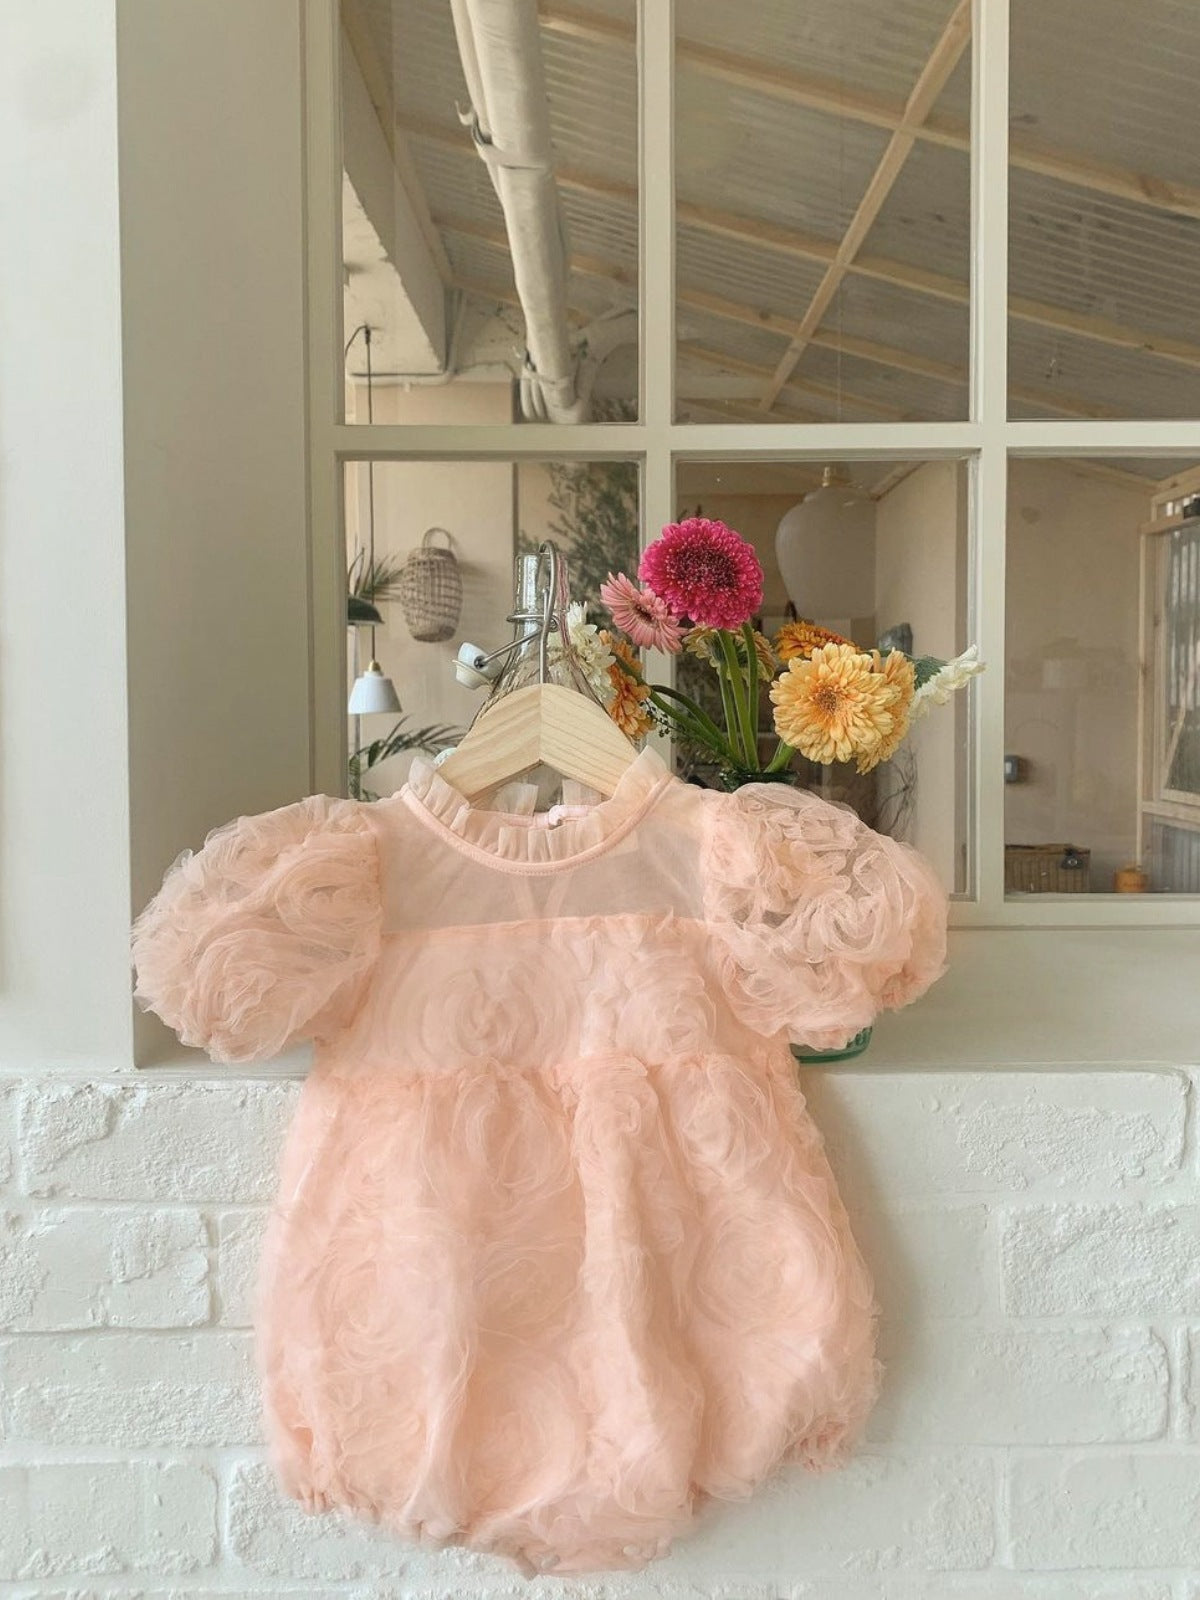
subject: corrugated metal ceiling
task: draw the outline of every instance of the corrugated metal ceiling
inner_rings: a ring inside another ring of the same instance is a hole
[[[734,216],[716,229],[690,214],[676,234],[680,291],[726,301],[748,318],[764,313],[799,323],[824,274],[823,262],[754,237],[756,228],[793,230],[835,249],[887,144],[888,130],[787,99],[779,79],[800,76],[891,104],[904,102],[948,22],[954,0],[754,0],[677,0],[678,38],[677,192],[687,206]],[[1017,416],[1102,412],[1139,418],[1200,414],[1200,353],[1191,365],[1045,323],[1094,318],[1143,334],[1194,343],[1200,292],[1200,215],[1184,215],[1017,166],[1011,185],[1011,290],[1034,305],[1035,321],[1013,320],[1010,360]],[[1189,109],[1200,60],[1197,0],[1013,0],[1013,138],[1055,147],[1071,157],[1178,184],[1194,184],[1200,168],[1200,122]],[[572,275],[572,306],[579,319],[632,302],[637,274],[637,102],[632,0],[586,0],[586,10],[602,25],[577,29],[548,17],[543,28],[544,62],[568,238],[582,269]],[[447,0],[354,0],[394,88],[397,118],[456,277],[512,293],[498,202],[456,113],[467,99]],[[966,386],[896,362],[896,351],[966,371],[968,312],[962,303],[851,270],[795,371],[797,383],[840,381],[847,416],[855,396],[910,418],[963,416]],[[890,260],[966,285],[969,265],[969,163],[965,151],[918,139],[861,247],[874,275]],[[786,343],[783,335],[683,306],[679,323],[687,338],[771,373]],[[938,126],[963,128],[969,117],[969,51],[934,107]],[[839,336],[890,348],[887,361],[835,353],[828,343]],[[682,367],[684,398],[690,374],[720,374],[710,361]],[[729,390],[746,391],[748,374],[731,364]],[[1039,409],[1039,392],[1064,403]],[[746,82],[747,62],[764,82]]]

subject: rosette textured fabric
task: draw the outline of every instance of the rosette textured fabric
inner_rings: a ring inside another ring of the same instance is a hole
[[[311,1038],[314,1057],[286,1146],[260,1268],[256,1323],[269,1443],[282,1487],[311,1511],[356,1511],[415,1541],[503,1553],[529,1574],[638,1567],[661,1554],[712,1501],[741,1499],[783,1464],[836,1467],[849,1451],[878,1391],[873,1287],[795,1073],[789,1041],[835,1049],[879,1012],[916,998],[944,969],[946,895],[916,852],[868,830],[849,810],[774,783],[721,794],[685,785],[647,747],[606,799],[568,785],[549,811],[536,811],[534,784],[508,785],[487,807],[469,803],[422,757],[398,793],[374,804],[319,796],[216,828],[197,853],[184,851],[132,928],[136,999],[218,1062],[260,1061]]]

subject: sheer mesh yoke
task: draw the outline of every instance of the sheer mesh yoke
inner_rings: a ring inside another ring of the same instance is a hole
[[[843,1460],[877,1393],[873,1290],[798,1083],[787,1040],[835,1047],[877,1013],[917,997],[944,969],[946,895],[915,851],[868,831],[849,810],[773,784],[722,795],[681,784],[647,748],[607,799],[570,787],[548,811],[535,812],[532,785],[509,786],[488,806],[470,805],[422,758],[399,793],[374,805],[320,797],[227,824],[178,860],[133,929],[137,1001],[221,1061],[263,1060],[300,1036],[317,1046],[287,1145],[261,1267],[257,1323],[269,1440],[281,1483],[309,1509],[349,1508],[415,1539],[504,1553],[527,1573],[637,1567],[663,1552],[707,1500],[743,1498],[785,1459],[822,1469]]]

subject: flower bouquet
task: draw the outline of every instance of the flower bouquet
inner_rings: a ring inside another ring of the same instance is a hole
[[[752,545],[722,522],[695,517],[667,526],[641,556],[637,583],[625,574],[609,574],[599,593],[614,622],[611,630],[589,623],[585,605],[572,605],[567,618],[573,647],[592,685],[622,731],[636,739],[658,726],[708,758],[731,788],[748,781],[787,780],[796,754],[820,764],[854,761],[860,774],[893,757],[913,723],[983,669],[974,646],[953,660],[865,648],[809,621],[788,622],[770,640],[752,624],[763,600],[763,572]],[[717,675],[721,712],[715,716],[678,688],[647,682],[638,652],[652,649],[673,654],[685,649],[706,661]],[[777,744],[765,762],[759,757],[759,691],[768,684]]]

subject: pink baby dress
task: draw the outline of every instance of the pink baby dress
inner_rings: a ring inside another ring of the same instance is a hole
[[[785,1460],[819,1468],[840,1463],[877,1393],[873,1289],[800,1088],[789,1041],[836,1049],[878,1013],[917,997],[944,969],[946,896],[921,857],[816,796],[771,783],[718,793],[683,784],[647,746],[606,799],[570,799],[545,812],[472,806],[422,757],[396,795],[371,803],[318,795],[214,829],[199,852],[184,851],[134,925],[135,998],[218,1062],[260,1061],[307,1037],[316,1047],[289,1137],[260,1271],[257,1335],[271,1453],[284,1489],[310,1509],[352,1508],[417,1541],[505,1553],[528,1574],[639,1566],[663,1552],[708,1498],[741,1499]]]

